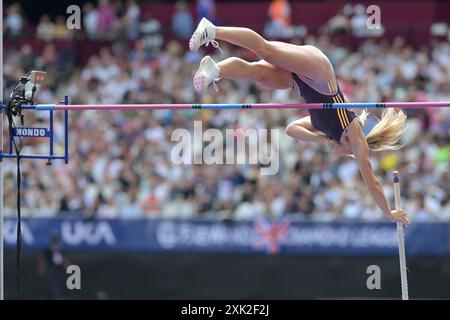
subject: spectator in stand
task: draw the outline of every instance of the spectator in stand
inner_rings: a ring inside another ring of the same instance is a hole
[[[368,17],[366,12],[366,8],[361,4],[357,4],[354,8],[354,14],[351,20],[353,35],[357,37],[364,37],[368,35],[369,30],[367,26]]]
[[[161,26],[160,22],[156,19],[155,19],[150,11],[147,11],[145,14],[140,26],[140,30],[142,35],[142,39],[144,42],[147,49],[155,50],[158,51],[163,44],[163,38]]]
[[[98,11],[94,6],[92,3],[88,2],[83,6],[83,24],[87,38],[90,40],[94,40],[98,39],[99,23],[99,15]]]
[[[67,28],[66,21],[64,16],[60,15],[61,16],[57,16],[53,30],[53,38],[56,39],[62,40],[71,38],[71,33],[69,29]]]
[[[49,16],[50,15],[43,15],[40,20],[38,25],[36,29],[36,37],[43,40],[50,41],[53,39],[54,33],[54,24],[51,20]]]
[[[21,67],[22,65],[24,69],[29,70],[34,66],[36,57],[34,53],[33,52],[32,46],[28,44],[25,44],[21,46],[20,53],[20,61]]]
[[[416,221],[420,222],[433,221],[437,221],[437,215],[433,211],[429,209],[424,198],[420,196],[417,196],[416,200],[417,210],[414,217]]]
[[[287,27],[291,26],[291,8],[290,4],[288,0],[274,0],[270,3],[268,11],[268,15],[272,22],[273,23],[283,28],[287,28]]]
[[[270,4],[268,9],[268,13],[269,21],[265,27],[264,34],[271,38],[285,38],[288,30],[291,26],[291,8],[290,3],[286,0],[273,0]]]
[[[134,62],[136,62],[134,61],[147,63],[151,60],[152,56],[151,50],[149,50],[146,46],[145,42],[142,40],[139,40],[135,41],[134,46],[131,50],[130,48],[129,57],[130,61]]]
[[[327,22],[326,29],[328,33],[338,35],[347,35],[351,33],[352,26],[349,18],[346,14],[347,4],[346,6]]]
[[[116,27],[120,28],[121,27],[120,24],[124,22],[121,20],[123,20],[126,14],[126,11],[128,7],[126,4],[127,4],[127,0],[108,0],[111,1],[111,5],[114,9],[114,10],[116,17]]]
[[[21,10],[21,6],[19,3],[15,2],[8,7],[6,11],[6,17],[5,21],[6,33],[9,37],[18,37],[22,35],[24,31],[25,22],[24,21]]]
[[[117,17],[116,10],[113,4],[111,4],[109,0],[99,0],[98,17],[98,30],[99,36],[103,39],[109,39],[113,38],[117,21]]]
[[[128,0],[126,3],[126,12],[124,18],[125,32],[127,39],[131,40],[135,40],[139,37],[140,15],[140,8],[138,4],[137,6],[136,0]]]
[[[206,18],[212,22],[214,23],[217,22],[216,17],[215,0],[198,0],[197,5],[197,10],[198,20],[201,20],[202,18]]]
[[[172,28],[173,32],[178,38],[185,39],[189,38],[192,33],[193,29],[193,19],[191,14],[188,9],[187,5],[185,1],[178,1],[175,5],[175,12],[172,19]]]

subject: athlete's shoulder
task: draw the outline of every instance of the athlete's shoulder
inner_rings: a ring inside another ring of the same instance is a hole
[[[352,121],[347,127],[345,131],[351,144],[360,144],[366,142],[366,139],[360,122],[358,121]]]

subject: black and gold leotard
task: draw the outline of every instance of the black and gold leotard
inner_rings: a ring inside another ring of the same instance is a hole
[[[304,99],[306,103],[344,103],[344,97],[335,78],[331,79],[325,83],[317,83],[313,80],[303,76],[293,73],[294,82],[300,94]],[[309,109],[312,125],[318,130],[323,132],[330,138],[339,142],[344,131],[356,116],[354,111],[347,109]]]

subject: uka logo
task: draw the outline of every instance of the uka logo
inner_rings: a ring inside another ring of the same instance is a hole
[[[17,229],[17,225],[15,220],[5,220],[4,223],[4,240],[6,244],[14,245],[16,243]],[[21,237],[24,244],[33,244],[35,239],[34,238],[33,234],[28,224],[24,221],[22,221],[21,228]]]
[[[116,245],[117,240],[111,226],[108,222],[104,221],[93,223],[88,223],[81,221],[63,221],[60,225],[60,234],[62,242],[66,245],[71,246],[76,246],[85,244],[93,246],[102,244],[111,245]],[[4,224],[4,235],[5,243],[9,245],[14,245],[16,242],[17,225],[15,220],[11,220],[7,219]],[[37,240],[33,234],[32,228],[27,221],[22,221],[21,230],[22,242],[27,245],[33,245]],[[51,225],[48,229],[52,229]],[[56,225],[55,228],[59,228]],[[42,243],[36,245],[42,245]]]
[[[116,239],[110,224],[104,221],[96,223],[87,223],[80,221],[74,222],[63,222],[61,225],[61,236],[64,243],[68,245],[79,245],[83,244],[92,245],[97,245],[102,243],[106,243],[108,245],[113,245],[116,243]]]

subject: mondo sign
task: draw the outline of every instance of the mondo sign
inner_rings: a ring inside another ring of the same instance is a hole
[[[23,127],[21,128],[14,128],[13,130],[13,134],[14,136],[25,137],[49,137],[50,133],[48,129],[46,128],[29,128]]]

